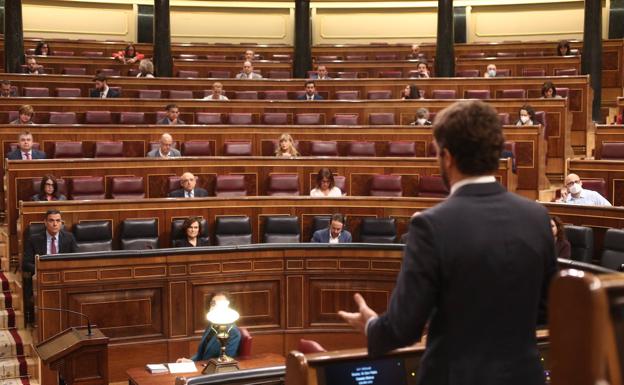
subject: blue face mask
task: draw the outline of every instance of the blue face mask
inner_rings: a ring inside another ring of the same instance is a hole
[[[491,77],[495,77],[496,75],[496,70],[490,69],[492,70],[488,70],[488,75]]]

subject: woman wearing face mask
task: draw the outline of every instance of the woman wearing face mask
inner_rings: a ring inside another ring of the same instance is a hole
[[[493,78],[497,76],[497,68],[495,64],[489,64],[486,68],[486,72],[484,73],[484,77],[487,78]]]
[[[418,108],[416,112],[416,120],[409,125],[426,126],[431,126],[432,122],[428,120],[429,116],[429,111],[425,108]]]
[[[522,106],[519,112],[519,119],[516,123],[516,126],[530,125],[534,125],[535,117],[535,113],[533,109],[530,105],[526,105]]]
[[[571,255],[571,246],[566,236],[565,229],[563,223],[560,218],[556,216],[552,216],[550,220],[551,229],[555,240],[555,245],[556,257],[561,258],[570,259]]]

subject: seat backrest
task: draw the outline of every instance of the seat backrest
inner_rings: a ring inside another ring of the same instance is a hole
[[[456,91],[454,90],[433,90],[432,93],[432,99],[456,99]]]
[[[347,194],[346,180],[346,177],[343,175],[334,175],[334,178],[335,186],[340,189],[344,196],[345,195]]]
[[[112,178],[111,183],[111,197],[114,199],[141,199],[145,198],[145,193],[144,178],[141,176],[117,176]]]
[[[112,116],[110,111],[86,111],[85,116],[85,124],[108,124],[112,123]]]
[[[536,122],[534,122],[542,125],[545,127],[547,126],[546,121],[546,115],[545,111],[536,111],[535,114]]]
[[[357,55],[347,55],[345,56],[345,60],[352,61],[364,61],[368,60],[368,56],[366,55],[359,54]]]
[[[347,156],[358,157],[375,157],[376,153],[375,142],[357,141],[353,141],[348,143],[347,150]]]
[[[334,124],[339,125],[357,125],[358,123],[358,119],[359,115],[357,114],[335,114],[334,117]]]
[[[111,68],[102,68],[97,70],[96,69],[96,74],[100,74],[105,76],[107,77],[120,76],[120,70]]]
[[[563,98],[567,98],[569,95],[569,88],[567,87],[556,87],[556,94],[562,97]]]
[[[367,92],[367,99],[371,100],[392,99],[392,91],[390,90],[373,90]]]
[[[192,141],[187,141],[182,143],[182,156],[212,156],[211,141],[194,140]]]
[[[84,158],[83,147],[83,142],[68,142],[63,141],[59,142],[54,142],[54,158]]]
[[[90,57],[102,57],[103,55],[103,51],[82,51],[81,54],[81,56]]]
[[[575,68],[568,68],[566,69],[555,69],[554,71],[554,75],[557,76],[575,76],[578,74],[578,70]]]
[[[397,60],[397,54],[393,53],[378,53],[380,54],[375,54],[375,60]]]
[[[237,356],[242,357],[251,356],[252,352],[252,346],[253,338],[247,329],[243,327],[239,327],[239,331],[241,336]]]
[[[524,89],[503,89],[501,92],[500,97],[503,98],[526,98],[526,90]]]
[[[86,75],[86,68],[82,67],[66,67],[62,69],[62,74],[71,75],[77,75],[81,76]]]
[[[361,219],[360,230],[360,241],[368,243],[394,243],[397,235],[396,228],[396,222],[395,218],[370,218],[369,217]]]
[[[182,230],[182,226],[185,220],[186,219],[174,219],[171,223],[170,237],[171,241],[173,247],[176,247],[176,241],[186,238]],[[208,223],[205,218],[201,218],[200,223],[201,232],[198,234],[198,238],[205,244],[210,244],[209,229]]]
[[[252,156],[252,141],[224,141],[224,151],[223,156]]]
[[[369,124],[372,125],[394,125],[395,123],[395,114],[392,112],[381,112],[379,113],[370,113],[369,116]]]
[[[195,115],[195,123],[198,124],[222,124],[222,118],[221,113],[196,112]]]
[[[582,184],[583,188],[589,189],[597,192],[604,197],[608,199],[607,196],[607,189],[605,180],[602,178],[582,178]]]
[[[359,98],[359,91],[357,90],[340,90],[335,92],[335,96],[336,100],[358,100]]]
[[[121,248],[124,250],[135,250],[156,249],[159,247],[158,228],[158,223],[156,218],[144,218],[139,219],[126,219],[121,222]]]
[[[498,68],[496,73],[496,77],[507,77],[511,76],[511,69],[505,68]]]
[[[382,78],[402,78],[403,76],[402,71],[392,70],[388,71],[380,71],[379,73],[379,77]]]
[[[565,230],[566,236],[571,246],[571,259],[582,262],[591,263],[593,256],[593,251],[594,247],[593,240],[593,229],[589,227],[569,225],[565,225]]]
[[[300,243],[300,234],[299,221],[297,216],[267,216],[264,221],[264,236],[263,243]]]
[[[319,113],[299,113],[295,114],[295,124],[300,125],[317,125],[322,124],[321,114]]]
[[[388,144],[386,156],[405,157],[416,156],[416,143],[412,141],[389,141]]]
[[[422,175],[419,179],[418,192],[417,196],[422,197],[430,197],[443,198],[448,197],[449,191],[444,184],[443,180],[441,176],[434,176]]]
[[[236,124],[241,125],[252,124],[253,122],[253,117],[251,113],[229,113],[228,116],[228,123],[231,124]]]
[[[269,177],[268,187],[267,191],[267,195],[272,196],[296,196],[300,195],[299,186],[299,174],[271,174]]]
[[[235,99],[246,100],[257,100],[258,98],[258,92],[256,91],[234,91]]]
[[[160,99],[162,95],[162,91],[160,90],[154,90],[148,89],[150,90],[138,90],[138,97],[141,99]]]
[[[317,342],[313,340],[309,340],[301,338],[299,341],[297,350],[302,353],[305,354],[324,352],[328,351],[324,348]]]
[[[218,197],[224,197],[245,196],[247,195],[247,191],[245,183],[245,179],[244,175],[217,175],[215,185],[215,195]]]
[[[546,70],[541,68],[525,68],[523,69],[522,70],[522,76],[530,77],[541,76],[545,76],[546,74]]]
[[[263,124],[278,125],[283,125],[288,124],[288,114],[283,112],[272,112],[268,113],[264,113],[262,116],[262,120]]]
[[[129,112],[125,111],[120,113],[120,124],[144,124],[145,122],[145,113],[143,112]]]
[[[468,52],[458,55],[459,58],[483,58],[485,57],[485,53],[483,52]]]
[[[504,125],[508,125],[510,122],[510,117],[509,113],[498,113],[498,117],[501,124]]]
[[[193,99],[193,91],[191,90],[169,90],[168,95],[169,99]]]
[[[231,73],[230,71],[222,70],[214,70],[209,72],[211,78],[229,78],[231,77]]]
[[[71,188],[71,200],[91,200],[106,199],[104,181],[104,177],[100,176],[96,177],[88,176],[83,177],[76,177],[72,179]]]
[[[600,159],[624,159],[624,142],[602,142],[602,144],[599,156]]]
[[[336,73],[336,78],[350,79],[354,79],[358,78],[358,73],[354,71],[340,71]]]
[[[216,244],[217,246],[238,245],[251,244],[252,242],[251,222],[249,217],[245,216],[225,216],[221,217],[217,217],[215,221],[215,232]]]
[[[55,95],[58,97],[80,97],[81,95],[81,89],[79,88],[72,88],[58,87],[56,88],[55,89]]]
[[[464,96],[465,98],[470,99],[489,99],[490,97],[490,91],[488,90],[466,90]]]
[[[374,175],[371,182],[370,193],[371,196],[389,196],[402,197],[402,183],[401,185],[402,177],[399,175]]]
[[[338,149],[338,143],[335,141],[310,141],[310,151],[309,156],[339,156]]]
[[[456,77],[465,77],[470,78],[479,77],[480,75],[480,71],[477,69],[467,69],[463,70],[457,70],[456,73]]]
[[[76,240],[77,248],[76,252],[112,251],[112,225],[110,221],[105,220],[103,221],[82,221],[72,226],[73,234]]]
[[[268,74],[268,78],[273,79],[287,79],[291,78],[291,74],[290,71],[284,70],[270,70]]]
[[[624,261],[624,229],[617,229],[611,228],[606,231],[603,243],[603,249],[600,264],[604,267],[614,270],[623,271]]]
[[[95,149],[94,158],[105,158],[120,157],[124,157],[123,142],[119,141],[99,141],[95,143]]]
[[[268,91],[264,91],[264,99],[267,100],[287,100],[288,98],[288,92],[285,90],[266,90]]]
[[[331,215],[316,215],[312,217],[312,222],[311,235],[312,235],[317,231],[319,230],[328,228],[330,224],[331,220]]]
[[[197,78],[199,77],[199,73],[198,71],[190,70],[179,70],[177,74],[177,77],[184,78]]]
[[[24,87],[22,88],[23,92],[24,97],[48,97],[50,96],[49,89],[46,87]]]

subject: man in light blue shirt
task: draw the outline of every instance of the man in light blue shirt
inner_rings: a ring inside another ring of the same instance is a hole
[[[583,189],[581,180],[579,176],[572,173],[567,176],[564,181],[565,185],[561,192],[561,198],[558,202],[569,204],[599,206],[612,206],[610,202],[606,199],[598,192],[586,189]]]

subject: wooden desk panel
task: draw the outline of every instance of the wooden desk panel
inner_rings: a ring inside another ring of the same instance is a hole
[[[567,164],[568,172],[578,174],[581,179],[586,178],[602,178],[606,181],[607,191],[606,199],[610,201],[615,206],[624,206],[624,161],[610,160],[586,160],[568,159]]]
[[[588,156],[592,156],[596,159],[601,159],[603,143],[608,142],[624,142],[624,125],[595,125],[595,151],[590,152],[588,148]]]

